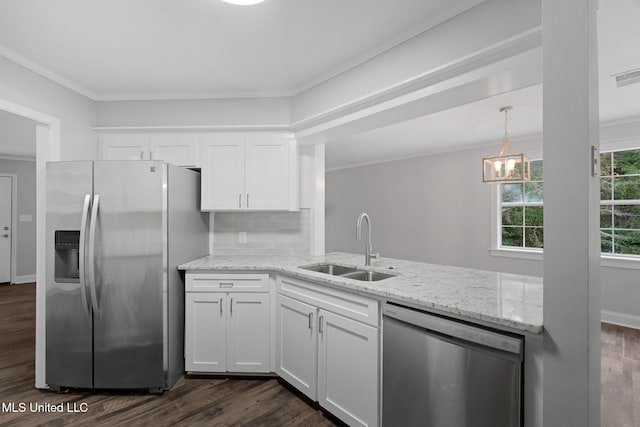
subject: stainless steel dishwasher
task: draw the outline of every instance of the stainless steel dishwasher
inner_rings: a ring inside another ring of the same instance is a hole
[[[404,426],[449,427],[507,427],[522,426],[522,404],[523,340],[520,336],[497,332],[407,307],[388,303],[383,307],[383,386],[382,425],[386,427]]]

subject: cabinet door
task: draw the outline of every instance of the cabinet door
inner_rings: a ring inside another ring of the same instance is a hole
[[[312,306],[278,294],[277,298],[276,323],[276,373],[303,393],[313,400],[316,400],[317,392],[317,309]]]
[[[378,329],[320,309],[318,340],[319,344],[318,375],[318,400],[319,404],[351,426],[374,426],[378,425]]]
[[[270,323],[269,294],[228,293],[229,308],[227,312],[228,319],[227,342],[227,371],[232,372],[270,372]]]
[[[185,301],[185,370],[200,372],[226,372],[226,333],[227,327],[226,323],[225,302],[226,296],[222,294],[204,293],[187,293]]]
[[[190,167],[200,167],[198,144],[197,137],[193,135],[173,133],[169,134],[157,135],[152,135],[150,138],[149,150],[150,148],[149,156],[150,160],[161,160],[174,165]]]
[[[149,147],[147,135],[132,135],[117,134],[113,135],[104,135],[101,139],[101,160],[149,160],[148,147]]]
[[[244,191],[245,184],[244,179],[244,147],[243,138],[237,135],[230,135],[226,137],[218,137],[217,141],[203,142],[201,178],[202,197],[201,204],[203,210],[237,210],[246,208],[246,195]]]
[[[290,165],[289,152],[290,138],[280,134],[261,134],[248,137],[245,154],[246,174],[246,187],[247,209],[254,210],[287,210],[289,206],[289,197],[290,179],[289,170]]]

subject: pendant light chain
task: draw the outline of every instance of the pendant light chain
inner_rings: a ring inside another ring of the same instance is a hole
[[[505,115],[504,132],[505,139],[506,138],[508,137],[507,125],[508,117],[508,113],[509,109],[505,109],[504,111]]]

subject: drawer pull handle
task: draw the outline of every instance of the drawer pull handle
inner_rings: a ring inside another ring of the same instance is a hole
[[[220,313],[221,316],[223,313],[223,305],[222,307],[223,302],[223,298],[221,297],[219,301]]]
[[[233,282],[220,282],[220,287],[223,288],[232,288],[234,284]]]
[[[318,331],[319,333],[323,333],[323,327],[322,329],[323,321],[323,316],[319,316],[319,327]]]
[[[313,313],[309,313],[308,315],[309,321],[309,329],[313,330]]]
[[[232,317],[233,313],[233,298],[231,298],[230,301],[230,314]]]

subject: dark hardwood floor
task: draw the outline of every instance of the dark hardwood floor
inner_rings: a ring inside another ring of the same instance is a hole
[[[35,316],[35,284],[0,286],[0,425],[30,426],[37,425],[61,426],[66,425],[118,426],[122,425],[185,426],[333,426],[341,423],[322,412],[317,406],[304,399],[275,378],[255,378],[193,377],[183,378],[169,391],[160,396],[141,393],[75,391],[67,394],[61,394],[34,389]],[[31,412],[30,404],[56,406],[62,404],[63,412]],[[9,412],[7,406],[14,402],[16,412]],[[26,405],[26,412],[20,412],[20,402]]]
[[[34,389],[35,307],[35,284],[25,284],[16,286],[0,285],[0,406],[0,425],[30,426],[35,425],[110,425],[142,425],[165,426],[184,425],[231,426],[241,425],[264,426],[332,426],[340,423],[326,414],[277,379],[202,377],[184,377],[168,392],[161,396],[145,394],[112,392],[93,393],[85,391],[62,394]],[[602,427],[640,427],[640,331],[613,325],[602,324]],[[31,412],[30,405],[63,405],[64,412]],[[9,403],[14,403],[16,412],[8,412]],[[26,405],[26,412],[20,412],[20,402]]]

